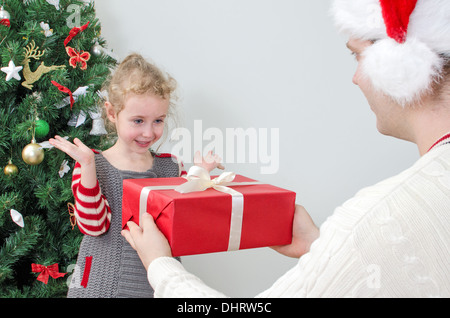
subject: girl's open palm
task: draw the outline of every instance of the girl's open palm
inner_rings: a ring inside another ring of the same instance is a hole
[[[73,143],[59,136],[55,136],[55,139],[51,138],[49,141],[51,145],[64,152],[76,161],[82,166],[88,166],[94,163],[95,159],[94,152],[90,148],[85,145],[77,138],[75,138]]]
[[[221,164],[222,159],[216,154],[215,156],[212,151],[209,151],[206,157],[202,157],[201,151],[197,151],[194,156],[194,164],[198,166],[200,166],[204,168],[209,172],[210,172],[217,168],[224,171],[225,167]]]

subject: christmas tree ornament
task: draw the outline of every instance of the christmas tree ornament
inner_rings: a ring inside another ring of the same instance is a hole
[[[91,49],[91,54],[97,57],[102,55],[101,54],[103,53],[103,48],[98,42],[97,40],[96,42]]]
[[[4,170],[4,174],[8,176],[13,176],[18,174],[18,167],[12,163],[12,160],[9,160],[9,162],[7,166],[5,166]]]
[[[38,119],[37,120],[35,124],[35,136],[38,138],[42,138],[48,135],[50,128],[49,124],[46,121]]]
[[[38,60],[44,55],[45,51],[41,52],[33,40],[30,44],[25,47],[25,58],[22,64],[24,64],[24,68],[23,73],[26,80],[21,85],[31,90],[32,90],[33,86],[32,84],[39,80],[41,76],[52,71],[59,69],[65,68],[65,65],[55,66],[46,66],[44,62],[40,64],[36,71],[31,71],[29,64],[32,58]]]
[[[90,86],[86,86],[80,87],[75,91],[72,93],[70,91],[59,84],[55,82],[54,85],[59,88],[61,87],[60,92],[65,92],[69,94],[69,97],[64,98],[61,102],[62,103],[55,104],[55,107],[59,109],[64,107],[71,103],[71,99],[70,94],[72,94],[73,101],[74,102],[76,102],[79,96],[85,96],[89,87]]]
[[[54,148],[55,147],[51,145],[49,141],[45,141],[38,144],[42,149],[47,149],[49,150]],[[66,139],[64,140],[68,140],[70,138],[67,136],[63,138]]]
[[[17,211],[13,209],[11,209],[10,212],[11,218],[13,221],[15,223],[22,228],[24,228],[25,224],[24,225],[24,220],[22,214]]]
[[[101,110],[98,110],[95,112],[90,111],[89,113],[91,118],[93,122],[92,124],[92,128],[90,132],[90,135],[95,136],[100,136],[107,135],[107,131],[106,130],[104,121],[102,117]]]
[[[3,6],[1,6],[0,11],[0,24],[5,26],[10,27],[10,16],[9,12],[5,10]]]
[[[74,68],[76,68],[80,63],[80,69],[82,70],[86,70],[88,65],[87,66],[87,61],[89,61],[91,57],[90,53],[89,52],[81,51],[80,52],[76,50],[71,47],[67,46],[66,51],[69,57],[69,64]]]
[[[49,266],[45,266],[38,264],[34,264],[33,262],[32,267],[32,272],[36,273],[40,273],[36,280],[43,282],[41,283],[47,284],[49,279],[49,277],[51,277],[55,279],[62,277],[63,277],[68,273],[60,273],[59,270],[59,266],[57,263]]]
[[[72,115],[67,124],[69,126],[77,128],[83,125],[85,122],[87,118],[87,116],[85,112],[84,111],[80,111],[79,114],[72,114]]]
[[[41,21],[40,26],[43,30],[42,32],[44,33],[46,37],[51,37],[53,34],[53,29],[50,29],[49,24],[42,22]]]
[[[64,46],[67,47],[68,43],[77,35],[81,32],[82,32],[88,28],[90,22],[87,22],[86,24],[80,27],[76,27],[72,28],[70,32],[69,33],[68,37],[66,38],[64,42]]]
[[[56,10],[60,10],[59,4],[60,0],[46,0],[48,3],[54,6]]]
[[[75,207],[73,203],[69,203],[67,204],[70,220],[71,226],[73,231],[75,227],[77,223],[77,221],[75,215]]]
[[[22,157],[25,163],[29,165],[35,166],[41,164],[44,159],[45,156],[43,148],[33,139],[31,143],[24,148],[22,152]]]
[[[7,74],[6,79],[6,81],[10,81],[13,77],[14,78],[20,81],[21,79],[19,73],[23,68],[22,66],[16,67],[13,61],[11,60],[8,67],[5,67],[1,68],[1,71]]]
[[[69,94],[70,101],[70,105],[71,111],[73,106],[73,105],[75,101],[72,91],[66,87],[60,84],[55,81],[51,81],[52,84],[58,88],[58,90],[64,93]]]
[[[59,173],[60,178],[63,178],[65,174],[69,172],[70,170],[70,166],[68,164],[68,160],[63,160],[62,164],[61,165],[58,173]]]

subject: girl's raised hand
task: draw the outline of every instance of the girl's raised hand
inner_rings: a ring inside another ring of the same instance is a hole
[[[64,152],[76,161],[82,166],[88,166],[95,163],[95,156],[93,151],[85,145],[77,138],[75,138],[73,143],[59,136],[55,136],[55,138],[52,138],[48,141],[51,145]]]
[[[198,166],[200,166],[204,168],[209,172],[210,172],[216,168],[221,169],[219,170],[224,170],[225,168],[221,163],[221,159],[217,154],[213,155],[212,151],[209,151],[206,157],[203,158],[201,153],[202,152],[198,151],[195,153],[194,160],[194,164]]]

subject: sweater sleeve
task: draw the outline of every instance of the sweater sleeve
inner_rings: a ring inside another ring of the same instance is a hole
[[[168,257],[161,257],[151,263],[148,269],[148,279],[155,291],[155,298],[183,298],[187,297],[192,298],[225,298],[225,295],[209,287],[196,276],[186,271],[182,264],[174,258]]]
[[[337,230],[333,226],[324,225],[324,235],[313,243],[310,252],[301,257],[297,265],[282,276],[270,288],[255,297],[259,298],[278,297],[282,298],[289,297],[343,297],[347,291],[338,280],[333,279],[343,274],[348,277],[355,276],[353,271],[356,259],[352,257],[348,243],[349,232]],[[155,297],[171,298],[184,297],[213,298],[226,297],[225,295],[209,287],[197,277],[187,271],[180,263],[167,258],[159,258],[152,262],[148,269],[148,279],[155,291]],[[341,249],[341,257],[333,259],[331,255],[337,249]]]
[[[81,183],[81,167],[79,163],[76,163],[73,173],[72,182],[72,190],[75,200],[75,215],[79,229],[83,234],[91,236],[99,236],[107,232],[109,228],[111,219],[111,211],[108,203],[104,195],[102,193],[98,181],[95,187],[91,189],[84,187]]]

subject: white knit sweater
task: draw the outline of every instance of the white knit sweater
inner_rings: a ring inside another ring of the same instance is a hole
[[[259,297],[450,297],[450,144],[445,144],[434,149],[425,155],[413,166],[397,176],[388,179],[374,186],[362,190],[354,197],[338,208],[320,229],[320,237],[312,245],[309,253],[301,257],[297,265],[283,276],[269,289],[260,294]],[[159,258],[152,263],[148,269],[148,278],[155,291],[155,297],[224,297],[226,296],[208,287],[198,278],[187,272],[181,264],[172,258]]]

